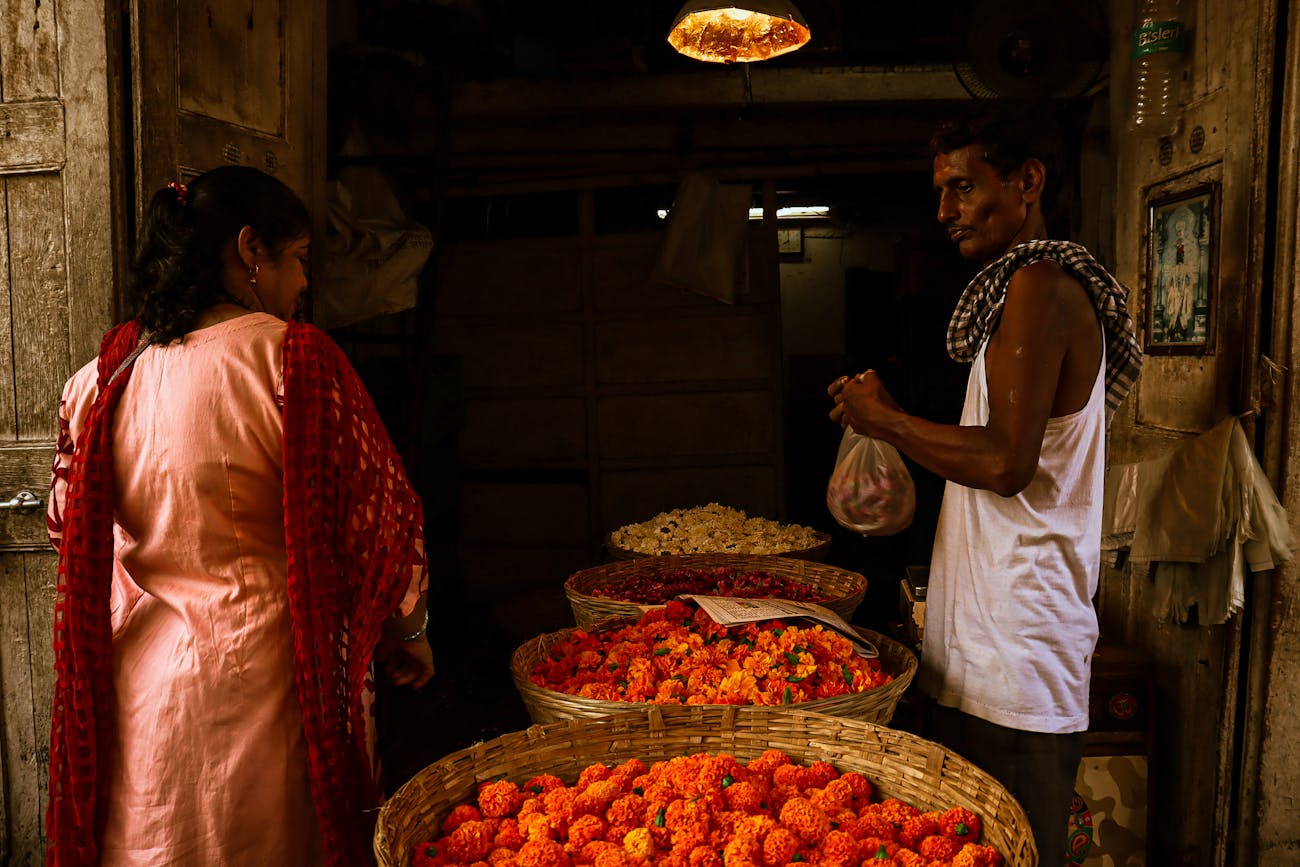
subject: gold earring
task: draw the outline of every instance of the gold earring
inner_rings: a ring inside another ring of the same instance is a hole
[[[255,290],[257,285],[257,281],[259,270],[259,265],[255,264],[250,267],[248,280],[250,287]]]

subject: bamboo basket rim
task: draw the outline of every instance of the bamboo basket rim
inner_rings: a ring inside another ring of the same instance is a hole
[[[627,702],[586,698],[539,686],[529,679],[537,660],[544,658],[552,645],[568,636],[574,629],[565,629],[539,635],[522,643],[511,655],[510,666],[512,679],[530,717],[536,723],[545,723],[564,718],[592,718],[624,712],[628,707],[667,706],[648,702]],[[889,682],[865,691],[801,702],[788,707],[887,724],[895,712],[898,702],[911,684],[919,668],[917,656],[904,645],[885,635],[863,627],[853,626],[854,630],[876,646],[882,666],[894,676]],[[635,618],[616,617],[604,620],[587,630],[594,631],[635,622]],[[700,705],[706,707],[737,707],[742,713],[751,709],[773,707],[764,705]]]
[[[590,625],[605,617],[628,616],[663,605],[595,595],[587,591],[603,584],[613,583],[628,576],[676,568],[689,569],[704,569],[722,566],[766,572],[775,576],[808,584],[829,595],[828,599],[820,603],[849,621],[863,600],[869,581],[863,574],[839,566],[778,555],[756,555],[703,553],[662,555],[615,561],[575,571],[565,580],[564,589],[579,626]]]
[[[842,772],[858,771],[869,778],[877,801],[895,796],[924,810],[961,806],[976,812],[983,822],[983,842],[994,846],[1004,856],[1006,867],[1037,867],[1038,857],[1026,812],[1000,782],[959,754],[921,736],[868,722],[790,708],[766,708],[745,714],[735,706],[651,706],[593,719],[574,719],[538,724],[460,749],[425,767],[398,789],[380,809],[372,845],[379,867],[407,867],[413,846],[436,837],[441,820],[454,805],[470,801],[479,783],[502,779],[522,782],[540,773],[552,773],[571,785],[584,767],[599,761],[610,765],[636,757],[649,764],[679,755],[725,753],[745,762],[769,748],[779,749],[801,764],[824,760]]]

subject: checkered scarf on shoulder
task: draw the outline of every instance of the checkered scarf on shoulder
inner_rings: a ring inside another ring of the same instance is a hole
[[[984,342],[997,326],[1011,278],[1022,267],[1044,259],[1053,260],[1087,289],[1099,316],[1106,340],[1106,388],[1107,422],[1129,392],[1141,370],[1143,358],[1133,322],[1127,308],[1127,288],[1117,280],[1081,245],[1061,240],[1035,240],[1020,244],[980,271],[967,286],[957,304],[948,327],[947,344],[949,354],[955,361],[971,363]]]

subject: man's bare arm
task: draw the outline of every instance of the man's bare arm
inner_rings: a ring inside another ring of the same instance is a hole
[[[1028,485],[1037,467],[1044,433],[1057,392],[1064,358],[1069,348],[1077,309],[1069,294],[1083,292],[1078,283],[1065,276],[1056,264],[1042,261],[1021,269],[1012,277],[999,324],[987,351],[986,367],[989,396],[989,422],[982,427],[939,424],[904,412],[891,398],[875,373],[832,384],[830,391],[837,404],[830,417],[841,424],[846,416],[854,430],[889,442],[927,469],[964,486],[992,490],[1004,496],[1014,495]]]

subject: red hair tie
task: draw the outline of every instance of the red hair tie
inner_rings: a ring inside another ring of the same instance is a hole
[[[188,189],[185,184],[177,182],[169,182],[165,186],[174,192],[178,202],[182,207],[186,205],[188,201]]]

